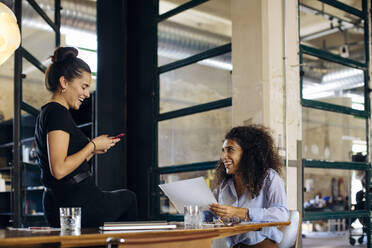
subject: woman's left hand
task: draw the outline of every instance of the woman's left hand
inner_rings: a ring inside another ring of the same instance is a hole
[[[217,216],[222,217],[231,217],[235,216],[241,218],[241,219],[245,219],[246,218],[247,210],[246,208],[235,207],[230,205],[214,204],[210,204],[209,206],[210,210],[214,212]]]

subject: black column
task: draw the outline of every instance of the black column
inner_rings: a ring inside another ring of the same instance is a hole
[[[150,169],[154,163],[156,142],[156,135],[154,131],[155,120],[154,111],[155,92],[157,63],[157,27],[156,23],[157,9],[155,0],[127,0],[128,23],[127,28],[127,35],[128,48],[127,52],[128,102],[128,118],[127,122],[128,128],[128,187],[136,191],[138,200],[140,217],[145,218],[149,217],[150,196],[151,192],[148,174]]]
[[[97,74],[96,105],[96,125],[95,136],[103,134],[116,135],[123,132],[127,133],[126,116],[127,100],[125,64],[126,64],[126,49],[125,8],[126,2],[123,0],[97,0],[97,39],[98,45],[97,49],[98,63]],[[127,182],[126,164],[126,137],[114,147],[105,154],[96,156],[96,182],[103,190],[111,190],[125,187]]]
[[[97,7],[98,66],[97,87],[97,127],[98,133],[118,133],[125,128],[126,136],[120,147],[104,156],[98,156],[98,183],[105,188],[110,188],[122,184],[126,184],[127,188],[132,190],[137,194],[139,218],[143,219],[148,218],[150,202],[150,187],[148,177],[148,172],[153,165],[156,155],[155,145],[156,140],[154,107],[157,63],[157,29],[156,23],[157,11],[156,0],[97,0]],[[121,175],[125,173],[126,177]]]

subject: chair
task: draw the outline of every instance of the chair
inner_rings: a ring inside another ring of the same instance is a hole
[[[278,248],[297,248],[297,245],[300,233],[301,217],[298,211],[296,210],[290,210],[289,213],[289,217],[290,225],[279,228],[283,233],[283,237],[281,242],[278,244]]]

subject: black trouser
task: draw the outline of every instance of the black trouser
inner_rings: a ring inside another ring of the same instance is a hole
[[[254,245],[247,245],[240,243],[237,244],[232,247],[234,248],[277,248],[278,246],[278,244],[273,241],[269,239],[264,239],[264,240]]]
[[[44,191],[43,198],[43,204],[45,216],[49,224],[54,227],[60,227],[59,216],[59,207],[82,207],[82,216],[81,223],[82,227],[95,227],[102,226],[104,222],[137,220],[137,202],[135,193],[129,190],[124,189],[112,191],[102,191],[97,187],[94,184],[93,178],[91,177],[78,184],[74,185],[59,185],[58,188],[48,189]]]

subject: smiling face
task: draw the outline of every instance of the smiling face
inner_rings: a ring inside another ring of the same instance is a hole
[[[62,76],[62,80],[61,85],[62,89],[65,89],[64,94],[64,99],[67,104],[68,108],[72,108],[76,110],[78,110],[80,107],[83,101],[90,96],[89,89],[91,84],[92,78],[90,73],[83,71],[80,78],[75,78],[71,81],[67,82]]]
[[[241,147],[240,146],[236,141],[232,140],[226,139],[223,144],[222,146],[221,155],[221,159],[224,165],[226,170],[226,174],[230,175],[234,175],[237,171],[240,163],[243,152]]]

